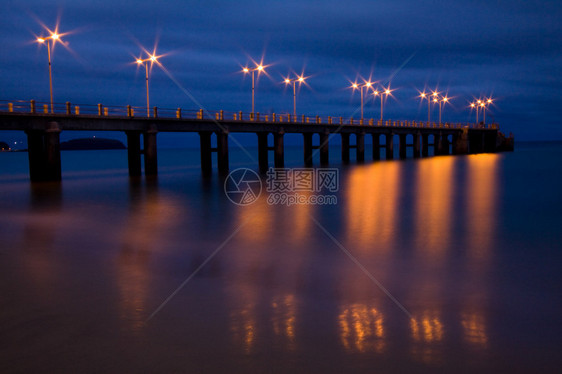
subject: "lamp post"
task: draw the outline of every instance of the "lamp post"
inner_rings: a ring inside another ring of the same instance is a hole
[[[470,105],[472,109],[473,107],[476,111],[476,123],[478,123],[478,112],[479,108],[477,104],[477,103],[472,102],[474,103],[471,103]]]
[[[494,101],[490,98],[486,99],[487,100],[482,101],[481,105],[483,109],[483,118],[484,124],[486,121],[485,117],[486,111],[486,105],[488,105],[492,103]]]
[[[381,115],[380,119],[382,122],[383,118],[383,94],[386,95],[385,100],[389,97],[387,96],[390,95],[392,91],[391,89],[390,91],[390,86],[389,86],[386,88],[382,87],[380,94],[381,98]],[[377,91],[376,89],[374,92],[375,96],[380,93]]]
[[[441,125],[442,111],[442,105],[446,104],[449,100],[450,99],[446,96],[443,96],[439,102],[439,122]]]
[[[371,81],[366,81],[365,83],[361,84],[353,83],[352,86],[353,90],[358,89],[360,90],[361,104],[361,117],[360,115],[361,121],[364,117],[364,110],[363,112],[364,104],[364,97],[363,88],[371,88],[373,84]]]
[[[157,56],[153,55],[148,55],[150,56],[146,59],[137,59],[136,61],[138,65],[143,65],[145,68],[146,76],[145,74],[146,87],[146,91],[147,111],[147,117],[150,117],[149,95],[149,75],[148,62],[150,62],[152,68],[152,64],[157,62]]]
[[[293,114],[294,122],[296,119],[296,83],[298,82],[300,88],[300,84],[304,83],[305,79],[304,76],[300,75],[302,76],[298,76],[293,79],[287,78],[284,80],[285,84],[291,84],[292,82],[293,92]]]
[[[252,115],[253,115],[255,108],[255,103],[254,99],[255,93],[255,71],[258,71],[258,74],[264,71],[264,67],[261,63],[254,68],[243,67],[243,72],[246,73],[251,73],[252,81],[252,107],[251,111]]]
[[[52,39],[54,49],[54,44],[58,40],[60,40],[60,36],[56,31],[51,33],[51,35],[47,37],[38,37],[36,41],[39,43],[47,43],[48,57],[49,78],[50,96],[50,103],[51,113],[54,113],[53,93],[52,80],[52,74],[51,53],[50,42]]]
[[[428,101],[428,123],[430,123],[430,106],[431,102],[430,95],[426,94],[425,91],[419,94],[421,95],[419,96],[423,102],[424,99]]]

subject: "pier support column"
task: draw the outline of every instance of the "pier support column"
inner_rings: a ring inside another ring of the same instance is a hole
[[[303,133],[304,141],[304,162],[305,166],[312,166],[313,164],[313,151],[312,153],[313,148],[312,143],[313,133]]]
[[[420,156],[420,138],[421,136],[419,132],[417,132],[413,134],[413,157],[415,158],[419,158]]]
[[[28,155],[29,165],[30,179],[32,182],[36,182],[43,181],[47,180],[44,165],[44,132],[40,130],[29,130],[31,131],[26,131],[28,147]]]
[[[48,177],[48,181],[61,181],[61,166],[60,143],[60,136],[61,130],[57,122],[50,122],[47,127],[45,134],[45,141],[46,163],[46,170]]]
[[[210,175],[212,172],[212,159],[211,140],[212,132],[208,131],[199,132],[200,140],[200,146],[201,168],[202,174],[206,176]]]
[[[216,133],[217,139],[217,152],[218,168],[219,174],[223,175],[228,173],[229,169],[229,160],[228,141],[228,137],[229,133],[226,131],[219,131]]]
[[[57,122],[49,122],[44,130],[34,130],[26,131],[28,143],[28,155],[30,175],[31,182],[55,181],[61,181],[61,175],[60,140],[60,128]]]
[[[258,153],[259,169],[260,173],[266,173],[269,167],[268,162],[268,133],[259,132],[261,133],[257,133],[258,141]]]
[[[399,155],[400,159],[405,159],[406,157],[406,146],[407,148],[406,141],[406,134],[399,134]]]
[[[487,130],[489,131],[484,132],[483,137],[484,135],[484,152],[492,153],[497,151],[496,150],[497,136],[497,131],[491,130]]]
[[[365,142],[364,137],[365,139],[365,133],[357,133],[356,136],[356,158],[358,163],[363,163],[365,158],[364,153],[365,155]]]
[[[283,131],[278,133],[274,133],[274,162],[275,168],[284,168],[284,135]]]
[[[140,137],[141,133],[138,131],[126,131],[127,143],[128,162],[129,176],[132,177],[137,177],[142,175],[141,167],[141,152]]]
[[[341,133],[341,137],[342,147],[341,152],[342,150],[342,162],[347,163],[350,161],[350,134],[348,133]]]
[[[441,154],[444,155],[449,155],[450,153],[450,143],[448,138],[448,134],[442,134],[441,137],[441,141],[442,145]]]
[[[143,135],[144,145],[144,156],[145,176],[157,176],[157,140],[156,142],[157,131],[156,126],[152,125],[149,130],[145,131]]]
[[[462,154],[467,154],[468,152],[468,128],[463,128],[461,133],[456,133],[453,137],[453,154],[457,155]]]
[[[477,153],[481,153],[483,150],[483,136],[482,132],[477,130],[471,129],[468,130],[468,131],[469,153],[473,154]]]
[[[392,133],[388,133],[385,135],[386,139],[386,158],[387,160],[391,160],[394,158],[393,143],[393,135]]]
[[[329,163],[329,133],[325,132],[327,133],[320,133],[320,146],[319,144],[320,152],[320,161],[321,165],[328,165]]]
[[[380,160],[380,134],[372,134],[372,143],[373,141],[372,156],[373,160]]]
[[[436,133],[438,134],[434,134],[434,155],[442,155],[443,153],[443,149],[442,134],[440,133]]]
[[[421,153],[422,151],[422,157],[428,157],[429,153],[429,134],[423,134],[421,135],[422,139],[422,148]]]

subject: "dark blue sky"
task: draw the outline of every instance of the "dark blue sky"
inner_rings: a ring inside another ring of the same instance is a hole
[[[261,78],[256,93],[256,111],[292,112],[292,94],[279,83],[289,71],[306,72],[310,87],[300,90],[297,111],[312,115],[351,116],[359,107],[359,95],[346,88],[351,80],[369,76],[385,83],[390,79],[396,97],[385,104],[385,118],[423,120],[427,118],[427,105],[420,105],[417,90],[439,88],[453,98],[452,105],[444,108],[443,120],[465,122],[476,119],[466,106],[475,97],[493,95],[497,103],[487,112],[507,132],[513,131],[519,140],[562,139],[562,3],[558,1],[479,0],[461,1],[370,1],[364,0],[330,1],[234,1],[218,0],[196,1],[7,1],[0,4],[0,74],[1,100],[32,99],[48,101],[47,53],[34,42],[35,36],[44,32],[38,20],[53,28],[60,16],[60,32],[71,32],[63,38],[69,43],[70,52],[59,45],[53,54],[54,101],[114,105],[145,105],[144,76],[131,62],[141,53],[140,44],[151,50],[158,41],[158,54],[168,54],[160,60],[171,74],[208,110],[251,110],[250,81],[240,73],[240,67],[263,56],[270,76]],[[155,68],[151,78],[151,106],[197,109],[197,105],[163,72]],[[378,101],[365,104],[365,117],[379,117]]]

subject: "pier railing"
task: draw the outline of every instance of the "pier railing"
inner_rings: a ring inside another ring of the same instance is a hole
[[[139,118],[168,118],[250,122],[264,123],[326,124],[338,126],[347,125],[354,125],[388,127],[426,128],[440,128],[453,129],[468,128],[499,129],[498,125],[494,123],[490,124],[464,123],[441,123],[422,121],[398,120],[361,119],[345,117],[293,115],[288,113],[265,113],[238,112],[219,110],[210,111],[201,109],[195,110],[187,110],[180,108],[167,108],[153,107],[148,110],[144,107],[136,106],[110,106],[101,104],[77,104],[68,102],[62,103],[54,103],[53,112],[50,111],[50,104],[45,102],[17,100],[0,100],[0,112],[26,113],[47,115],[52,114],[74,116],[120,117]]]

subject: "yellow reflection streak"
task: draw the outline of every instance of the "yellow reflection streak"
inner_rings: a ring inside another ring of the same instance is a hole
[[[496,210],[497,188],[497,172],[498,162],[501,156],[494,154],[479,154],[468,156],[468,162],[469,184],[467,194],[467,208],[468,220],[470,256],[472,260],[486,260],[490,253],[497,214]]]
[[[400,195],[400,181],[401,163],[380,163],[353,169],[349,175],[349,181],[346,187],[346,220],[348,236],[353,243],[359,244],[356,250],[365,251],[371,251],[373,247],[372,243],[376,243],[378,251],[388,249],[395,239],[396,232],[395,228],[398,204],[397,200]]]
[[[466,341],[474,346],[478,346],[482,348],[486,348],[488,343],[488,337],[486,333],[486,327],[483,315],[474,313],[469,314],[464,312],[461,317],[461,322],[464,332],[464,336]]]
[[[338,320],[340,329],[340,339],[342,344],[346,350],[353,352],[365,353],[371,351],[377,353],[382,353],[386,345],[384,327],[384,320],[382,314],[374,308],[370,308],[363,304],[356,303],[345,307],[338,316]]]
[[[444,327],[438,314],[436,311],[426,311],[421,318],[412,318],[410,321],[410,326],[412,337],[414,344],[412,348],[412,353],[413,357],[426,363],[433,363],[441,361],[442,357],[442,342],[444,338]]]
[[[177,213],[177,206],[181,205],[170,199],[159,195],[155,192],[150,192],[145,200],[141,199],[134,202],[126,225],[123,230],[121,239],[123,246],[116,264],[116,282],[120,293],[119,304],[120,316],[122,320],[127,322],[131,331],[138,332],[143,329],[146,316],[146,300],[150,278],[149,276],[150,254],[158,249],[159,244],[168,228],[176,220],[172,219]]]
[[[295,295],[289,294],[282,297],[275,297],[271,304],[272,310],[272,322],[274,335],[286,338],[288,348],[291,350],[295,350],[295,338],[296,314]]]
[[[246,354],[252,353],[257,333],[257,326],[254,312],[255,304],[249,304],[244,308],[231,312],[231,332],[236,343],[241,342],[243,343],[244,350]]]
[[[455,183],[453,175],[455,159],[454,157],[438,157],[422,160],[418,163],[419,169],[418,173],[416,201],[417,207],[417,215],[416,226],[418,249],[422,250],[424,254],[431,256],[433,261],[442,257],[444,251],[449,244],[450,240],[450,234],[451,222],[453,218],[452,204],[453,198],[452,193],[455,188]]]

